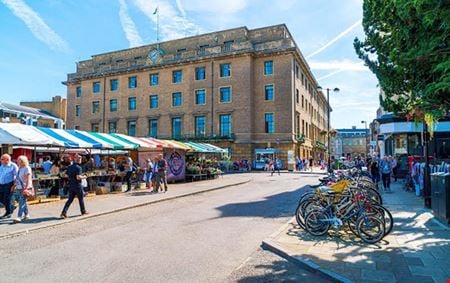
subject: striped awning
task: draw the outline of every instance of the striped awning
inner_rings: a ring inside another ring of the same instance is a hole
[[[110,134],[120,140],[121,140],[125,142],[137,144],[139,145],[139,148],[154,149],[158,148],[157,147],[157,145],[153,143],[148,142],[147,140],[143,138],[139,138],[125,135],[121,134]]]
[[[67,132],[76,137],[80,139],[90,143],[94,145],[94,148],[105,149],[113,149],[113,146],[105,141],[89,134],[88,132],[77,130],[67,130]]]
[[[101,133],[93,132],[89,132],[89,134],[94,136],[105,141],[105,142],[110,143],[113,147],[113,149],[136,149],[140,146],[139,145],[134,143],[121,140],[115,137],[110,134]]]
[[[45,134],[40,131],[32,126],[25,125],[18,123],[0,123],[0,144],[23,145],[39,145],[52,146],[63,147],[64,143]]]
[[[101,148],[101,144],[97,142],[93,143],[79,138],[78,137],[73,135],[69,132],[65,130],[59,129],[47,128],[41,127],[37,127],[39,130],[55,138],[64,142],[66,147],[71,148]]]

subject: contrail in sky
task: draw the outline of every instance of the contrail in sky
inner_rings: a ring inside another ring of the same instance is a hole
[[[342,32],[323,46],[305,57],[308,59],[318,54],[326,49],[337,41],[343,37],[351,31],[356,27],[360,25],[361,25],[362,19],[360,19],[348,28]]]

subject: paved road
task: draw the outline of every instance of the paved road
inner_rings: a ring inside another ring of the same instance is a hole
[[[178,199],[80,221],[33,232],[26,235],[0,240],[0,252],[2,259],[0,270],[3,282],[20,281],[47,282],[63,281],[78,282],[97,282],[101,281],[116,282],[130,281],[175,282],[247,281],[252,279],[252,274],[240,275],[239,280],[229,274],[251,262],[246,260],[258,250],[261,240],[280,228],[292,215],[301,187],[317,180],[317,176],[286,174],[271,177],[264,174],[254,174],[252,183],[226,189]],[[315,277],[304,270],[301,276]]]

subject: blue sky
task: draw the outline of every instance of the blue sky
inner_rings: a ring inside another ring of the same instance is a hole
[[[87,59],[92,55],[156,42],[156,18],[152,13],[158,5],[160,17],[160,37],[162,41],[191,35],[243,26],[255,28],[283,23],[287,25],[320,85],[331,88],[339,87],[341,91],[337,94],[330,94],[330,101],[333,109],[332,126],[336,128],[363,127],[361,120],[373,121],[379,103],[377,81],[375,77],[356,56],[352,45],[354,37],[364,37],[360,22],[362,17],[362,0],[279,0],[275,1],[259,0],[217,0],[213,1],[195,0],[152,1],[148,0],[43,0],[35,1],[11,0],[0,0],[0,83],[1,87],[0,101],[17,104],[21,101],[47,100],[56,95],[66,96],[66,88],[60,83],[66,79],[66,75],[75,71],[75,61]]]

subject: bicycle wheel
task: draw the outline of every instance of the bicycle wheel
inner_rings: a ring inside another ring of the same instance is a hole
[[[303,229],[305,229],[305,223],[304,225],[305,216],[308,212],[316,208],[322,208],[322,207],[318,205],[314,205],[317,201],[316,199],[312,198],[311,199],[307,199],[300,203],[297,207],[295,215],[298,225]]]
[[[392,215],[388,209],[381,205],[373,205],[374,208],[377,212],[377,217],[379,217],[384,221],[385,229],[385,236],[389,234],[392,230],[393,229],[394,221]]]
[[[364,242],[371,244],[377,243],[379,241],[384,237],[385,233],[385,229],[384,222],[379,218],[372,215],[367,215],[359,218],[356,225],[357,229],[358,235]]]
[[[328,215],[324,212],[320,210],[313,210],[306,215],[305,219],[305,223],[306,231],[315,236],[321,236],[327,233],[327,232],[330,227],[330,222],[327,220],[329,219]]]

